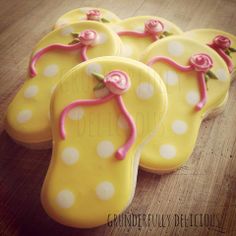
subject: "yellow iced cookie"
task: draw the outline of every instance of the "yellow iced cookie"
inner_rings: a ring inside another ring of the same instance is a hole
[[[160,123],[166,111],[167,105],[167,96],[165,86],[157,73],[149,67],[137,61],[116,57],[103,57],[90,60],[82,63],[68,72],[62,81],[58,85],[51,100],[51,117],[53,136],[53,152],[51,162],[42,188],[41,199],[44,208],[49,216],[62,224],[75,227],[84,228],[95,227],[104,224],[113,219],[114,214],[120,214],[131,203],[134,193],[140,154],[144,145],[149,141]],[[99,74],[91,71],[97,72],[96,67],[101,69]],[[87,71],[92,72],[88,75]]]
[[[135,17],[129,18],[114,24],[109,25],[120,37],[123,43],[123,46],[121,52],[121,56],[122,56],[138,60],[143,52],[143,50],[153,42],[172,35],[177,35],[182,33],[181,29],[172,23],[163,18],[152,16],[139,16]]]
[[[197,29],[189,31],[188,31],[183,34],[183,36],[185,36],[189,38],[191,38],[199,42],[207,45],[214,49],[223,59],[227,65],[230,73],[231,73],[231,77],[233,80],[236,76],[236,36],[235,36],[231,34],[220,30],[214,29]]]
[[[81,8],[75,9],[66,13],[59,18],[56,23],[54,27],[55,28],[60,28],[66,25],[73,23],[77,23],[83,20],[87,20],[98,21],[104,23],[114,23],[119,21],[120,20],[118,16],[115,15],[115,14],[108,10],[100,8],[86,7]]]
[[[33,148],[42,148],[49,147],[51,143],[51,132],[49,112],[49,106],[52,93],[55,87],[60,80],[64,73],[76,65],[85,60],[101,56],[119,55],[120,49],[120,40],[118,36],[105,25],[97,22],[89,21],[85,22],[76,23],[51,32],[39,42],[35,49],[30,62],[30,72],[25,82],[9,106],[6,115],[6,130],[11,137],[16,141],[26,146]],[[100,67],[96,67],[97,71],[100,72]],[[90,73],[88,68],[88,74]]]
[[[194,148],[200,126],[202,121],[205,117],[219,109],[227,100],[228,91],[230,83],[230,76],[227,66],[223,60],[214,50],[207,46],[190,39],[180,36],[174,36],[162,40],[155,43],[148,48],[145,53],[142,61],[154,69],[161,77],[166,84],[168,96],[168,110],[160,130],[154,139],[144,147],[142,154],[140,163],[141,167],[148,171],[158,173],[167,173],[175,170],[183,165],[188,159]]]

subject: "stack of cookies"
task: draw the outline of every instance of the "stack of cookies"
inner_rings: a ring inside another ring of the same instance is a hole
[[[135,190],[138,166],[149,172],[160,174],[170,173],[177,170],[188,160],[194,148],[201,123],[206,118],[218,114],[223,108],[227,101],[230,84],[236,72],[236,37],[228,33],[214,29],[197,29],[185,32],[168,20],[155,16],[139,16],[122,20],[110,11],[85,7],[71,11],[58,19],[53,30],[40,41],[34,49],[30,60],[28,77],[9,106],[6,114],[5,127],[8,134],[18,143],[32,149],[41,149],[52,148],[52,156],[49,168],[42,188],[41,199],[43,207],[49,216],[64,225],[81,228],[91,228],[107,223],[108,216],[121,214],[131,203]]]

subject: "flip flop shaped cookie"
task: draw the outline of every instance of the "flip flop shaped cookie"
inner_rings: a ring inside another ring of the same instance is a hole
[[[144,49],[152,43],[163,38],[173,35],[177,35],[183,33],[177,26],[170,22],[164,19],[159,17],[149,16],[136,16],[138,17],[133,17],[119,22],[115,24],[110,25],[111,28],[117,32],[121,39],[123,43],[123,47],[121,52],[121,56],[127,57],[138,60],[140,57]]]
[[[143,151],[140,164],[142,168],[148,171],[158,173],[167,173],[175,170],[183,165],[188,159],[194,148],[201,123],[204,118],[213,112],[217,111],[227,99],[230,82],[230,75],[227,66],[221,57],[211,48],[190,39],[180,36],[172,36],[174,37],[164,39],[152,45],[146,50],[142,61],[154,69],[161,77],[166,84],[168,96],[168,109],[167,114],[157,135],[150,143],[146,145]]]
[[[76,65],[88,59],[101,56],[118,55],[120,50],[120,40],[118,36],[105,25],[97,22],[89,21],[85,22],[76,23],[54,31],[50,33],[39,42],[35,49],[29,65],[29,75],[25,82],[9,106],[6,115],[6,130],[13,139],[22,144],[32,148],[42,148],[49,147],[51,143],[51,131],[49,115],[49,106],[52,93],[55,87],[60,80],[63,74]],[[100,68],[95,68],[99,71]]]
[[[230,73],[231,73],[231,77],[233,80],[236,76],[236,37],[232,34],[215,29],[197,29],[189,31],[188,31],[183,34],[185,36],[189,38],[191,38],[201,43],[205,44],[209,46],[217,52],[223,59],[227,65]]]
[[[90,60],[79,65],[68,72],[62,81],[58,84],[51,102],[51,118],[54,144],[52,158],[42,190],[41,198],[43,206],[49,216],[61,223],[70,226],[82,228],[88,228],[97,226],[107,223],[107,220],[112,220],[114,215],[122,212],[130,203],[134,194],[140,153],[144,145],[151,137],[160,123],[166,111],[167,105],[167,96],[165,86],[156,72],[144,64],[133,60],[116,57],[104,57]],[[87,74],[88,69],[100,67],[100,73]],[[97,93],[100,89],[103,92]]]
[[[83,20],[87,20],[96,21],[104,23],[114,23],[119,21],[120,20],[118,16],[115,15],[115,14],[108,10],[100,8],[86,7],[81,8],[75,9],[66,13],[59,18],[56,23],[54,27],[55,28],[60,28],[66,25],[73,23],[77,23]]]

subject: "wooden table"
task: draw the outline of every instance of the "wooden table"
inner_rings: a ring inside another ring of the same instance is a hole
[[[106,225],[95,229],[87,230],[82,230],[65,227],[56,223],[47,216],[40,205],[40,190],[50,160],[51,150],[45,151],[32,151],[15,144],[3,130],[3,114],[11,100],[24,80],[26,74],[29,57],[34,46],[44,35],[50,31],[53,24],[60,15],[74,8],[85,6],[103,7],[111,10],[122,18],[138,15],[155,15],[166,18],[174,22],[185,30],[194,28],[207,27],[218,28],[236,34],[236,0],[136,0],[98,0],[94,1],[50,0],[24,0],[20,1],[14,0],[0,0],[0,109],[1,113],[0,128],[1,132],[0,137],[0,235],[118,235],[141,235],[145,234],[156,235],[236,235],[236,97],[236,83],[232,84],[228,103],[223,114],[211,120],[205,121],[202,125],[197,144],[193,154],[185,166],[174,174],[160,176],[139,171],[136,193],[132,203],[125,213],[126,215],[135,214],[158,216],[160,221],[158,225],[148,227],[143,220],[140,227],[135,225],[131,227]],[[191,216],[199,220],[202,216],[213,220],[214,226],[209,227],[205,224],[191,225],[180,225],[181,216],[189,220]],[[167,215],[173,220],[168,224]]]

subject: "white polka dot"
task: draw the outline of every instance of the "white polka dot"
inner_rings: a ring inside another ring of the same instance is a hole
[[[66,26],[62,28],[61,31],[61,35],[65,36],[70,35],[73,31],[74,33],[74,29],[70,26]]]
[[[172,131],[173,129],[174,133],[179,134],[184,134],[187,130],[188,129],[188,125],[186,124],[187,123],[181,120],[175,120],[172,124]]]
[[[128,129],[129,125],[128,127],[128,123],[126,119],[123,115],[120,115],[118,119],[118,127],[119,127],[123,129]]]
[[[88,65],[86,69],[86,73],[89,75],[91,75],[93,73],[101,73],[102,71],[101,65],[100,65],[96,63],[92,63]]]
[[[28,86],[26,90],[24,92],[24,97],[27,98],[31,98],[35,96],[37,94],[38,90],[38,86],[34,85],[29,85],[31,86]]]
[[[71,165],[75,164],[78,161],[79,157],[79,153],[77,149],[72,147],[68,147],[64,149],[62,153],[61,157],[65,164]]]
[[[112,183],[107,181],[103,181],[105,182],[101,182],[98,186],[97,184],[96,191],[96,193],[97,197],[101,200],[108,200],[112,198],[115,192],[115,191],[114,187]]]
[[[136,92],[137,95],[140,99],[145,100],[150,99],[153,95],[154,91],[153,86],[149,83],[146,82],[142,83],[137,87]]]
[[[74,203],[75,199],[74,194],[70,191],[65,189],[65,190],[62,191],[58,193],[56,200],[57,204],[62,208],[70,208]]]
[[[215,73],[217,77],[220,81],[226,81],[228,77],[228,76],[225,69],[221,68],[219,69],[217,69]]]
[[[97,37],[95,44],[102,44],[106,42],[107,40],[107,35],[103,33],[99,33],[98,35],[98,39]]]
[[[128,45],[124,44],[126,45],[124,45],[121,47],[121,51],[120,56],[127,57],[131,57],[131,56],[133,52],[132,48]]]
[[[187,102],[191,105],[196,105],[199,101],[200,97],[198,92],[194,91],[189,91],[186,96],[186,98]]]
[[[84,113],[84,111],[82,107],[77,107],[73,109],[68,112],[68,115],[71,120],[79,120],[83,117]]]
[[[168,46],[168,50],[171,55],[176,56],[181,56],[184,52],[184,47],[180,42],[174,41],[170,41],[172,42],[169,42]]]
[[[176,72],[169,70],[171,71],[166,71],[163,75],[163,76],[165,83],[172,86],[177,84],[178,82],[178,76]]]
[[[30,110],[23,110],[17,115],[17,119],[18,123],[25,123],[31,119],[32,115],[32,111]]]
[[[101,89],[99,89],[94,91],[95,96],[98,98],[104,97],[109,94],[109,90],[105,87]]]
[[[100,142],[97,146],[97,153],[99,157],[104,159],[108,158],[112,156],[114,152],[114,147],[112,143],[113,142],[107,141],[104,141]]]
[[[160,153],[161,157],[168,159],[170,159],[176,156],[176,149],[173,145],[167,144],[163,145],[160,148]]]
[[[57,74],[59,69],[58,65],[54,64],[52,64],[48,66],[44,69],[43,75],[44,73],[44,76],[49,77],[53,77]]]

